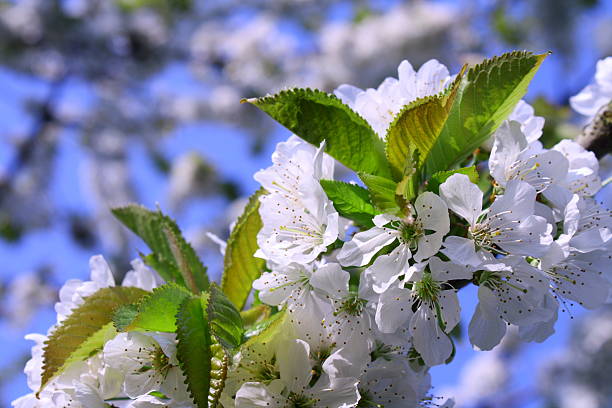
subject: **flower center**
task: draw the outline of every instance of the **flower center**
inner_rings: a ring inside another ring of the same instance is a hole
[[[280,378],[280,374],[275,366],[275,357],[271,357],[273,358],[269,361],[261,361],[253,371],[254,377],[261,381],[261,382],[266,383],[276,379]]]
[[[314,352],[311,356],[314,361],[313,367],[311,371],[312,375],[312,379],[310,385],[313,386],[323,373],[323,364],[327,358],[331,355],[330,348],[324,347]]]
[[[358,403],[356,408],[380,408],[384,407],[383,405],[375,402],[373,397],[370,392],[370,391],[360,388],[359,391],[361,397]]]
[[[373,350],[370,354],[372,362],[380,358],[387,361],[391,361],[397,349],[389,345],[383,343],[377,340],[375,346]]]
[[[367,300],[358,297],[357,293],[351,293],[343,300],[342,304],[336,313],[337,314],[344,312],[352,316],[360,316],[362,313],[364,308],[367,303]]]
[[[144,372],[148,371],[152,369],[164,376],[166,375],[168,371],[172,366],[169,361],[169,359],[158,344],[155,348],[150,351],[150,365],[143,365],[139,371]]]
[[[400,241],[406,245],[411,246],[415,246],[418,239],[424,235],[424,231],[421,222],[415,220],[410,223],[402,223],[399,227],[400,237]]]
[[[492,236],[487,224],[481,223],[476,223],[475,225],[469,228],[469,234],[471,238],[475,243],[477,247],[482,248],[489,248],[493,245]]]
[[[430,273],[425,273],[420,281],[415,282],[413,289],[417,294],[419,298],[423,301],[430,302],[435,302],[441,289],[440,282],[433,279]]]
[[[316,406],[316,400],[310,397],[306,396],[302,394],[298,394],[291,392],[288,397],[291,404],[290,405],[291,408],[311,408]]]
[[[510,282],[506,279],[503,279],[498,273],[490,271],[481,271],[478,279],[479,285],[483,285],[494,291],[502,289],[503,285],[505,285],[518,291],[523,293],[527,293],[527,289],[518,286]]]

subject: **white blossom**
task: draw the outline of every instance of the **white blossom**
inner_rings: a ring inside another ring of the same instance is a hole
[[[376,314],[376,322],[381,332],[392,333],[408,321],[414,346],[428,366],[442,364],[450,355],[452,351],[451,342],[446,333],[453,329],[460,320],[460,308],[455,289],[447,282],[452,279],[471,279],[472,273],[469,269],[449,262],[445,262],[436,257],[431,257],[428,264],[417,264],[409,269],[405,280],[401,280],[381,294],[378,303]],[[409,289],[405,287],[406,282],[413,286]],[[429,271],[424,270],[429,265]]]
[[[612,57],[608,57],[598,61],[596,67],[596,71],[593,82],[582,89],[580,93],[570,98],[570,104],[574,110],[583,115],[592,117],[596,115],[601,107],[609,103],[612,99]]]
[[[418,196],[414,204],[415,217],[411,216],[404,219],[389,215],[378,215],[374,217],[374,228],[355,234],[351,241],[345,243],[338,255],[338,259],[342,265],[349,266],[354,265],[359,266],[367,264],[379,250],[397,240],[399,244],[391,253],[379,256],[367,270],[373,281],[375,291],[381,294],[408,266],[408,260],[412,258],[419,262],[437,253],[441,246],[443,238],[449,230],[450,226],[447,205],[435,194],[428,191]],[[416,254],[412,253],[416,248]]]
[[[175,335],[167,333],[147,334],[135,332],[121,333],[105,344],[103,352],[104,361],[108,366],[123,372],[125,376],[124,389],[128,397],[135,398],[157,390],[165,395],[180,400],[187,399],[186,395],[185,380],[176,357],[176,344]]]
[[[379,137],[385,139],[387,129],[393,120],[395,115],[406,105],[419,98],[436,94],[442,91],[451,79],[447,68],[436,60],[431,60],[422,65],[417,72],[408,61],[403,60],[398,68],[398,78],[387,78],[375,89],[362,90],[351,85],[342,85],[335,90],[335,94],[345,103],[367,120]]]
[[[287,142],[279,143],[272,157],[273,165],[256,173],[255,178],[269,193],[261,196],[261,215],[263,226],[257,237],[260,250],[257,255],[278,264],[288,264],[292,262],[307,263],[312,261],[331,244],[337,239],[341,230],[339,216],[332,204],[319,184],[319,179],[333,179],[333,171],[334,161],[323,152],[324,145],[317,149],[293,135]]]
[[[472,344],[482,350],[489,350],[496,346],[501,340],[506,331],[506,322],[521,326],[539,322],[548,321],[552,316],[553,310],[543,306],[543,297],[547,295],[547,285],[543,277],[538,269],[528,264],[522,257],[508,256],[498,260],[491,258],[488,263],[483,263],[479,268],[481,272],[478,277],[478,304],[469,325],[469,337]]]
[[[249,382],[244,383],[236,394],[236,408],[269,407],[318,407],[335,408],[355,406],[360,398],[357,388],[358,379],[352,378],[329,379],[325,376],[321,376],[314,385],[310,386],[314,374],[310,358],[310,346],[304,341],[297,339],[287,341],[277,348],[277,364],[280,378],[272,381],[267,385],[263,383]]]
[[[519,122],[504,122],[495,135],[495,140],[489,160],[489,166],[491,174],[500,186],[505,187],[509,180],[519,180],[527,182],[539,192],[546,189],[549,185],[566,179],[569,163],[560,152],[553,150],[548,151],[530,148],[527,139],[521,130]]]

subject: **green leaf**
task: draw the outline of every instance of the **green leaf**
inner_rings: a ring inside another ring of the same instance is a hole
[[[175,321],[177,311],[184,300],[190,296],[190,292],[175,283],[169,283],[154,289],[153,292],[143,297],[137,305],[127,305],[120,308],[116,311],[113,320],[118,331],[131,331],[135,330],[150,331],[175,332],[176,328]]]
[[[339,181],[329,180],[319,180],[322,186],[329,199],[333,202],[334,206],[339,214],[354,221],[359,225],[368,228],[373,226],[372,218],[377,213],[372,205],[369,192],[360,186]]]
[[[439,193],[439,186],[443,183],[452,175],[457,173],[467,175],[472,183],[478,184],[479,179],[479,175],[477,170],[475,166],[466,167],[454,170],[444,171],[433,174],[429,180],[427,188],[428,190],[437,194]]]
[[[236,349],[242,343],[244,330],[241,316],[239,312],[216,284],[210,286],[210,297],[208,303],[208,318],[210,322],[210,326],[213,334],[221,346],[228,350]]]
[[[123,332],[128,331],[128,326],[135,320],[138,315],[138,304],[129,304],[117,308],[113,314],[112,320],[115,328],[118,332]]]
[[[425,174],[431,175],[439,171],[447,171],[470,154],[494,132],[513,110],[515,106],[525,94],[528,86],[547,54],[535,55],[531,53],[514,51],[485,61],[468,70],[467,75],[463,76],[457,95],[454,99],[449,116],[425,159]]]
[[[74,362],[81,361],[101,350],[105,342],[116,335],[111,319],[115,310],[119,307],[137,301],[148,292],[139,288],[131,287],[109,287],[101,289],[84,299],[84,303],[74,309],[68,317],[57,326],[45,342],[43,353],[43,367],[40,392],[50,380],[61,373]]]
[[[186,382],[189,393],[198,408],[207,408],[211,382],[212,359],[213,353],[211,349],[212,341],[208,321],[205,314],[207,296],[187,298],[182,304],[176,316],[177,356],[181,368],[186,378]]]
[[[304,89],[284,90],[273,96],[243,100],[255,105],[298,136],[317,147],[325,140],[326,144],[326,152],[356,172],[361,172],[386,177],[390,176],[389,170],[384,152],[384,144],[371,128],[367,122],[335,96],[318,90]]]
[[[206,269],[191,246],[183,237],[176,223],[169,217],[158,211],[151,211],[139,205],[130,205],[125,207],[114,208],[112,212],[120,221],[140,237],[154,252],[144,257],[144,261],[153,268],[168,282],[175,282],[190,289],[194,294],[207,290],[209,285]]]
[[[400,209],[396,200],[397,183],[392,180],[382,177],[361,173],[359,173],[359,176],[368,189],[371,199],[371,201],[379,212],[384,213],[396,214],[400,213]]]
[[[446,122],[453,103],[456,97],[465,67],[459,74],[447,92],[418,99],[407,105],[400,111],[388,129],[386,139],[386,152],[391,168],[394,179],[398,181],[404,179],[420,167],[438,138]]]
[[[246,302],[252,287],[252,282],[260,276],[265,267],[265,260],[253,256],[258,248],[257,235],[262,227],[262,223],[259,213],[259,197],[266,192],[262,188],[252,195],[243,213],[238,219],[228,239],[224,260],[224,270],[221,282],[222,290],[238,309],[242,310]]]

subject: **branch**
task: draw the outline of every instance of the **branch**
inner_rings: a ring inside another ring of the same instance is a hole
[[[55,104],[66,77],[63,76],[51,83],[49,93],[36,112],[37,116],[33,120],[32,127],[26,140],[20,145],[16,154],[12,162],[7,165],[4,178],[0,179],[0,207],[4,199],[9,197],[12,189],[14,180],[22,169],[27,167],[35,156],[34,154],[39,143],[46,134],[48,129],[56,123],[57,119],[53,112],[54,103]]]
[[[590,123],[584,127],[583,132],[577,137],[577,142],[586,149],[594,152],[598,159],[612,152],[612,100],[606,105],[604,105]]]

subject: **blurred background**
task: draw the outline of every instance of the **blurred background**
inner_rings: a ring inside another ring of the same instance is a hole
[[[591,80],[598,59],[612,54],[612,0],[463,0],[459,1],[315,0],[0,0],[0,333],[0,406],[10,406],[10,401],[28,391],[22,370],[31,346],[22,336],[30,332],[44,332],[56,321],[53,307],[59,287],[69,278],[88,278],[88,257],[101,252],[113,266],[118,281],[130,268],[129,262],[146,246],[124,230],[109,212],[109,207],[133,201],[160,208],[174,216],[206,263],[213,278],[219,279],[221,260],[217,244],[208,237],[207,231],[226,239],[229,227],[256,186],[251,174],[268,165],[275,144],[288,136],[288,132],[252,107],[238,103],[242,97],[262,96],[284,87],[306,86],[332,90],[343,82],[371,88],[387,76],[395,76],[399,62],[406,58],[416,67],[435,57],[456,72],[462,64],[514,49],[553,52],[540,69],[526,98],[547,121],[544,138],[546,145],[577,134],[585,123],[570,110],[567,101]],[[460,341],[456,359],[451,365],[432,369],[434,395],[456,395],[460,407],[566,407],[579,408],[612,407],[612,308],[586,313],[570,308],[571,313],[561,313],[556,335],[543,344],[521,344],[510,332],[503,345],[491,353],[474,352],[464,338]],[[475,305],[475,290],[461,291],[465,328]]]

